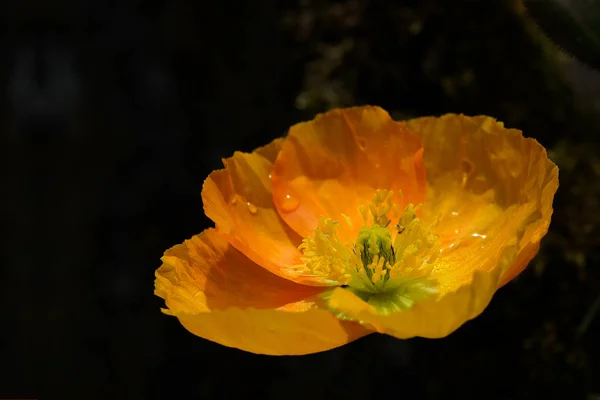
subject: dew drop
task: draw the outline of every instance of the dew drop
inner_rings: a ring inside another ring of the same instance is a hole
[[[456,211],[452,211],[451,214],[453,216],[458,216],[458,212]]]
[[[270,179],[272,179],[272,174],[269,174],[268,177]]]
[[[446,248],[440,248],[440,253],[445,252],[443,251],[448,251],[455,247],[455,243],[453,243],[449,244]]]
[[[280,206],[282,211],[287,212],[291,212],[298,208],[299,204],[299,201],[297,197],[292,194],[288,192],[282,198],[280,202]]]
[[[238,195],[234,194],[230,200],[230,204],[233,206],[235,206],[238,202]]]
[[[521,171],[521,166],[519,161],[515,160],[511,162],[509,162],[508,167],[508,171],[511,176],[516,178],[517,177],[520,175]]]
[[[247,202],[247,206],[250,213],[252,214],[256,214],[258,211],[257,207],[249,202]]]

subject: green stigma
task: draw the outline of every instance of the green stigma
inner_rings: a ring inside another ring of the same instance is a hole
[[[354,243],[347,244],[340,240],[336,232],[340,223],[330,218],[322,218],[314,235],[304,240],[300,248],[303,252],[303,260],[313,273],[320,275],[332,282],[336,282],[344,289],[350,291],[376,309],[378,313],[385,315],[409,309],[417,302],[437,293],[437,282],[429,277],[439,252],[439,239],[422,225],[416,214],[417,208],[412,204],[407,205],[401,215],[398,215],[397,206],[392,203],[392,192],[378,190],[369,206],[362,206],[360,210],[365,223],[359,230]],[[347,319],[351,318],[331,310],[340,318]],[[391,224],[390,214],[398,221],[396,225]],[[351,229],[351,221],[347,220]]]
[[[392,243],[391,231],[384,227],[377,225],[370,227],[364,226],[360,229],[355,246],[355,251],[359,252],[363,267],[369,279],[372,279],[375,271],[369,267],[376,258],[383,261],[383,268],[395,264],[395,255]]]

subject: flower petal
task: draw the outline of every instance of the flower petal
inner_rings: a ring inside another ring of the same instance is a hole
[[[502,285],[523,270],[539,248],[539,241],[547,232],[552,212],[552,201],[558,186],[558,168],[548,159],[545,149],[535,140],[523,137],[520,131],[513,129],[505,129],[503,124],[489,117],[472,117],[450,114],[440,118],[428,117],[408,121],[408,125],[423,141],[425,166],[428,186],[422,219],[436,225],[434,232],[440,235],[443,251],[432,274],[439,281],[441,292],[451,292],[470,282],[476,269],[490,271],[498,267],[499,253],[514,246],[514,259],[506,267]]]
[[[242,310],[234,308],[223,311],[197,314],[174,313],[184,327],[192,333],[225,346],[239,349],[257,354],[276,355],[302,355],[326,351],[346,344],[366,335],[372,332],[357,323],[353,323],[339,320],[327,311],[319,309],[313,309],[301,312],[289,312],[274,310],[260,310],[250,309]]]
[[[300,285],[274,275],[254,263],[228,243],[226,238],[213,229],[209,229],[167,251],[162,259],[164,264],[156,271],[155,294],[165,299],[168,308],[165,312],[177,317],[190,332],[214,342],[252,352],[266,354],[303,354],[327,350],[347,343],[369,333],[367,329],[358,324],[339,320],[331,313],[319,308],[313,300],[324,288]]]
[[[272,188],[270,176],[274,157],[278,152],[284,139],[277,139],[270,144],[251,153],[236,152],[232,157],[224,160],[225,169],[212,172],[203,184],[202,197],[206,215],[215,222],[217,229],[228,238],[229,242],[253,261],[275,274],[299,283],[319,285],[326,285],[321,278],[313,276],[305,267],[298,249],[302,238],[284,222],[275,209],[272,199]]]
[[[400,207],[406,202],[421,203],[424,195],[423,175],[418,152],[421,147],[419,139],[406,128],[405,124],[393,121],[386,111],[377,107],[366,106],[344,109],[337,109],[317,116],[313,121],[300,123],[292,127],[275,162],[273,170],[273,194],[276,207],[286,222],[303,237],[311,235],[317,226],[320,215],[339,219],[342,213],[354,220],[357,229],[363,221],[358,210],[359,205],[369,203],[376,189],[387,189],[395,192],[402,188],[405,200],[395,199]]]
[[[359,320],[379,332],[403,339],[415,337],[434,338],[441,338],[447,336],[468,321],[476,317],[487,307],[497,287],[501,272],[497,269],[492,272],[478,271],[474,274],[470,284],[462,287],[455,292],[448,293],[440,297],[418,302],[410,309],[386,315],[381,315],[370,305],[349,291],[341,288],[335,289],[329,301],[329,306],[338,311]]]
[[[248,307],[273,309],[306,299],[321,293],[322,288],[297,284],[277,276],[257,265],[228,243],[226,238],[213,228],[209,228],[200,234],[166,251],[162,258],[163,264],[156,272],[156,294],[165,299],[168,307],[171,311],[179,311],[194,313],[226,309],[232,307],[244,308]]]
[[[525,248],[521,250],[515,258],[511,265],[507,268],[501,279],[499,286],[503,286],[509,282],[521,273],[535,256],[540,248],[540,242],[530,242]]]

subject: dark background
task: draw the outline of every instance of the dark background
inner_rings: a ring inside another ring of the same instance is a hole
[[[598,75],[555,50],[515,1],[437,1],[297,0],[216,1],[4,0],[0,2],[0,150],[2,266],[0,273],[0,398],[79,399],[175,399],[250,398],[279,399],[391,398],[398,399],[600,399],[600,315],[594,318],[593,305],[599,295],[600,187]],[[160,314],[161,300],[153,295],[154,274],[163,251],[211,225],[202,212],[200,189],[204,178],[235,150],[249,151],[285,133],[288,126],[334,106],[379,104],[399,119],[452,112],[491,115],[541,141],[561,169],[561,186],[555,200],[555,216],[539,256],[519,278],[499,291],[484,314],[445,339],[400,341],[376,334],[330,352],[296,358],[257,356],[214,344],[189,334],[176,319]]]

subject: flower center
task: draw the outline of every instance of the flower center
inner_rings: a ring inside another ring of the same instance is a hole
[[[303,253],[303,260],[312,273],[323,277],[329,282],[346,288],[373,306],[382,314],[386,314],[411,308],[415,301],[421,300],[436,292],[436,282],[429,277],[435,261],[439,253],[439,239],[424,226],[416,215],[418,208],[411,204],[407,205],[400,216],[397,207],[392,201],[393,192],[377,189],[369,206],[364,205],[359,208],[365,224],[359,229],[355,242],[347,243],[341,240],[338,234],[338,229],[343,228],[339,222],[330,218],[322,217],[314,235],[304,239],[299,248]],[[350,218],[343,216],[348,228],[353,228]],[[391,216],[399,222],[391,227]]]

